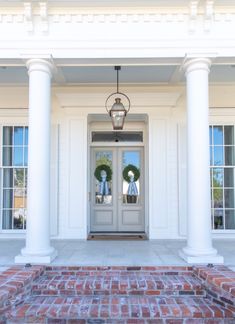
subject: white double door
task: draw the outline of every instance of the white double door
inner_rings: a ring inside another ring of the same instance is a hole
[[[144,232],[145,228],[144,213],[144,178],[143,147],[116,147],[114,148],[104,147],[102,148],[92,148],[91,154],[92,158],[91,177],[91,232]],[[126,181],[123,176],[123,170],[126,179]]]

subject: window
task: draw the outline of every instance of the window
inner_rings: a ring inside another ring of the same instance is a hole
[[[213,125],[215,126],[210,126],[209,133],[210,131],[210,158],[211,192],[212,221],[212,228],[215,230],[235,230],[235,190],[234,185],[235,153],[234,126],[230,125],[222,126]]]
[[[2,155],[2,168],[1,172],[2,186],[2,201],[1,205],[2,225],[2,230],[10,230],[25,229],[26,227],[27,190],[27,176],[28,154],[28,127],[18,126],[3,126]]]
[[[143,142],[143,132],[117,132],[119,131],[113,132],[112,131],[106,132],[101,132],[95,131],[97,132],[92,132],[92,142]]]

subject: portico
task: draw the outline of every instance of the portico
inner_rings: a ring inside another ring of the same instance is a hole
[[[15,263],[51,263],[58,254],[50,239],[63,239],[86,240],[90,232],[143,233],[151,240],[178,239],[187,239],[187,245],[178,249],[179,256],[189,263],[223,263],[223,258],[212,244],[212,238],[233,239],[235,234],[235,141],[234,50],[231,45],[235,9],[219,1],[213,6],[210,0],[204,4],[191,1],[189,7],[179,0],[177,11],[170,0],[167,6],[160,5],[153,8],[149,1],[137,6],[122,4],[121,8],[107,7],[97,0],[89,7],[80,2],[67,4],[55,1],[25,4],[23,13],[20,3],[5,7],[1,28],[7,28],[8,19],[12,14],[8,39],[1,39],[3,47],[0,58],[2,69],[2,80],[0,72],[1,160],[1,194],[2,198],[0,238],[26,238],[25,246],[15,258]],[[121,65],[120,86],[130,99],[131,108],[122,131],[115,133],[105,107],[105,100],[115,87],[116,78],[112,70],[115,65]],[[129,180],[123,176],[124,169],[130,165],[138,170],[139,176],[132,179],[135,199],[129,197]],[[105,165],[112,175],[103,181],[95,173],[99,165]],[[231,13],[229,22],[224,20],[225,11]],[[19,38],[22,45],[19,50]],[[223,36],[223,47],[220,41]]]

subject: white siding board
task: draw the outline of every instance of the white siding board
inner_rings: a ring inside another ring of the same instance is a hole
[[[150,118],[149,123],[150,123],[149,127],[150,131],[149,138],[149,186],[150,189],[149,196],[150,226],[149,225],[150,234],[150,238],[157,238],[152,236],[157,229],[166,229],[168,226],[168,217],[167,194],[167,121],[163,119],[156,119]]]
[[[186,139],[187,141],[186,134],[186,125],[180,124],[178,126],[178,186],[179,208],[179,235],[182,236],[186,236],[187,232],[187,164],[186,157],[187,159],[186,152]]]

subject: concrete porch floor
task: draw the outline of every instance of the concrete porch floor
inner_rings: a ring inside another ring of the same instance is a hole
[[[187,244],[185,240],[158,240],[136,241],[103,241],[69,240],[52,240],[51,243],[58,251],[58,257],[51,263],[54,265],[76,265],[87,266],[92,265],[96,266],[117,265],[132,266],[137,265],[146,266],[177,265],[186,265],[186,262],[178,256],[178,251]],[[25,240],[19,239],[0,239],[0,267],[3,268],[14,264],[14,257],[19,254],[21,249],[25,244]],[[213,246],[217,249],[219,254],[224,256],[225,264],[234,270],[235,270],[235,239],[221,240],[213,240]]]

